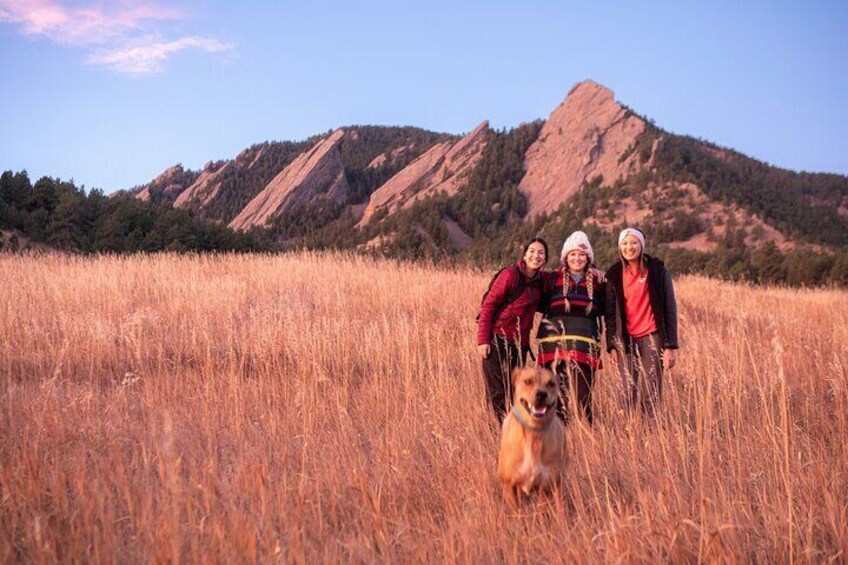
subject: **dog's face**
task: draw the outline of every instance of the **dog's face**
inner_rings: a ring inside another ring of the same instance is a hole
[[[514,393],[514,404],[534,421],[542,422],[554,417],[556,404],[558,399],[558,380],[556,375],[547,369],[539,368],[524,367],[516,370],[513,375]]]

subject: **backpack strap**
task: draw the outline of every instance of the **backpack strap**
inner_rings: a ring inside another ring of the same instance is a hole
[[[515,288],[508,294],[504,303],[503,308],[504,308],[513,302],[518,299],[523,292],[525,287],[529,286],[525,281],[524,275],[514,266],[510,266],[505,269],[514,269],[518,274],[518,282]]]
[[[523,292],[525,287],[530,286],[525,282],[525,278],[518,268],[513,265],[509,265],[499,270],[492,278],[486,291],[481,300],[481,307],[484,302],[497,278],[506,270],[513,269],[518,273],[518,282],[516,286],[507,296],[504,302],[494,315],[492,320],[496,320],[506,307],[519,298]],[[478,312],[477,319],[479,320],[480,315]]]

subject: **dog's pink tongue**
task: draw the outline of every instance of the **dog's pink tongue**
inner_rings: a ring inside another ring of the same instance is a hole
[[[545,405],[541,405],[543,406],[539,406],[533,407],[533,415],[536,417],[540,417],[544,416],[547,410],[547,406]]]

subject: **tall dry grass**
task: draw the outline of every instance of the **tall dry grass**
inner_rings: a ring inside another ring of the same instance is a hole
[[[473,341],[475,313],[490,274],[467,270],[447,271],[339,255],[306,253],[286,256],[148,257],[117,258],[1,257],[0,263],[0,558],[5,562],[270,562],[432,562],[687,562],[704,561],[819,562],[848,560],[848,294],[839,291],[760,289],[688,277],[677,282],[683,350],[667,384],[663,417],[653,426],[628,419],[619,409],[619,384],[610,369],[598,374],[595,428],[572,424],[567,434],[571,461],[562,493],[512,513],[504,508],[494,475],[498,439],[487,408]]]

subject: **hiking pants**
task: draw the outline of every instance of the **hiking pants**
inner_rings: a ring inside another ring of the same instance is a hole
[[[574,361],[564,361],[559,363],[557,370],[560,388],[560,400],[557,407],[557,413],[566,424],[570,422],[571,406],[570,399],[573,398],[579,411],[591,426],[593,417],[592,410],[592,388],[595,369],[585,364]]]
[[[662,349],[658,332],[637,338],[630,338],[630,352],[620,356],[619,370],[625,392],[625,397],[628,408],[631,412],[638,405],[645,416],[653,417],[661,402],[663,369],[662,364]]]
[[[529,351],[529,347],[519,347],[514,343],[510,343],[499,337],[495,337],[490,345],[490,353],[488,357],[482,360],[482,367],[487,396],[498,423],[502,423],[512,401],[512,372],[519,364],[524,366],[526,355]]]

